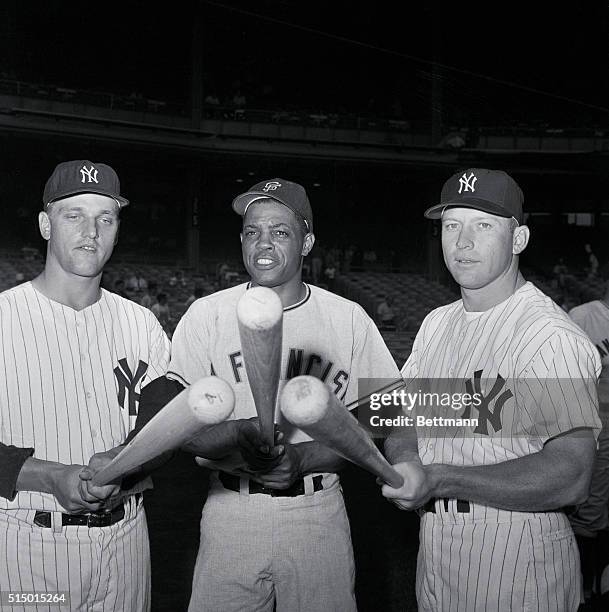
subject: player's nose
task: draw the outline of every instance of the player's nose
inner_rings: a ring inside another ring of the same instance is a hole
[[[273,244],[271,238],[271,231],[261,231],[258,238],[257,245],[256,245],[258,249],[268,249],[273,248]]]
[[[83,233],[88,237],[92,238],[96,238],[98,235],[98,228],[96,219],[91,218],[84,221]]]
[[[463,249],[464,248],[471,248],[473,245],[473,240],[470,232],[466,228],[462,228],[459,233],[457,237],[456,244],[457,248]]]

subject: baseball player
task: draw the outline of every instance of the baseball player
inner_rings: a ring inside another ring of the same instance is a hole
[[[580,599],[579,557],[573,533],[563,509],[586,498],[595,449],[595,436],[600,428],[595,383],[601,367],[598,353],[590,341],[557,305],[519,273],[519,256],[528,244],[529,230],[523,223],[523,191],[506,172],[473,168],[453,175],[442,188],[441,203],[426,210],[426,218],[441,219],[444,262],[461,289],[461,300],[432,311],[424,320],[402,373],[410,386],[437,384],[470,393],[470,401],[459,413],[464,422],[445,425],[440,421],[418,428],[418,455],[397,429],[386,440],[386,453],[406,482],[399,490],[383,485],[383,494],[404,509],[422,509],[416,591],[420,610],[577,610]]]
[[[90,483],[92,472],[111,460],[135,422],[140,394],[147,383],[165,375],[169,359],[169,342],[153,314],[137,304],[100,288],[101,271],[112,253],[117,237],[120,209],[129,203],[120,193],[119,179],[113,169],[105,164],[79,160],[58,164],[45,186],[38,228],[48,245],[44,271],[35,279],[0,294],[0,455],[2,466],[0,485],[0,585],[3,609],[26,610],[20,605],[11,606],[7,603],[24,601],[19,594],[35,592],[40,603],[43,595],[62,594],[63,609],[79,610],[138,611],[150,608],[150,567],[146,521],[140,492],[145,482],[125,491],[116,484],[98,488]]]
[[[584,331],[595,345],[600,355],[603,368],[598,383],[599,407],[603,428],[599,436],[594,468],[588,497],[569,518],[580,545],[584,575],[584,586],[587,590],[592,588],[592,582],[586,574],[586,569],[591,568],[590,574],[594,575],[593,566],[607,566],[609,562],[606,550],[601,550],[602,546],[596,546],[596,554],[603,557],[596,562],[591,544],[601,531],[606,531],[609,525],[608,509],[609,499],[609,263],[601,269],[601,276],[606,284],[605,296],[601,299],[588,302],[575,307],[569,311],[569,315]],[[609,570],[605,569],[601,577],[600,592],[609,603]]]
[[[344,460],[303,433],[280,423],[283,434],[278,465],[252,478],[223,469],[212,475],[209,495],[202,513],[200,547],[194,572],[190,611],[267,611],[347,612],[356,608],[354,593],[354,565],[349,526],[337,473]],[[314,245],[313,214],[304,187],[280,178],[259,183],[233,201],[233,209],[244,218],[241,236],[243,260],[252,281],[194,301],[179,323],[174,335],[168,376],[186,385],[211,372],[232,383],[236,398],[234,417],[242,424],[257,415],[242,356],[236,313],[237,301],[251,286],[271,287],[279,296],[284,306],[281,382],[303,373],[321,378],[344,404],[358,398],[358,378],[393,378],[400,373],[373,322],[359,305],[301,281],[302,261]]]

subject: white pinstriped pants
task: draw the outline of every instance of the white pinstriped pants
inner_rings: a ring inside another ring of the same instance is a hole
[[[417,566],[416,594],[420,611],[450,612],[530,612],[575,612],[579,607],[581,595],[579,554],[573,532],[565,515],[561,513],[531,513],[528,519],[525,513],[499,513],[519,517],[512,521],[470,520],[467,513],[456,512],[456,500],[450,500],[448,512],[444,509],[442,501],[435,503],[436,513],[426,512],[421,516],[420,545]]]
[[[147,612],[150,608],[150,557],[148,535],[145,513],[141,501],[138,509],[132,498],[125,504],[125,519],[106,527],[67,526],[55,529],[39,527],[33,523],[35,511],[25,509],[10,511],[0,510],[0,590],[21,592],[32,591],[49,592],[68,591],[70,595],[70,606],[3,606],[1,611],[30,612],[34,610],[100,612]]]

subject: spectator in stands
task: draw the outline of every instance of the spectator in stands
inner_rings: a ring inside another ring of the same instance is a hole
[[[216,92],[209,92],[204,99],[204,103],[207,105],[214,106],[219,106],[220,102],[219,98],[218,97],[215,93]]]
[[[158,289],[156,281],[151,281],[148,285],[141,299],[140,304],[145,307],[151,309],[153,305],[156,301],[157,287]]]
[[[15,286],[20,284],[24,282],[25,280],[25,276],[23,272],[19,271],[18,270],[15,274]]]
[[[139,292],[139,284],[138,277],[135,271],[126,274],[125,283],[125,290],[128,295],[132,297],[135,293]]]
[[[556,264],[553,269],[554,281],[555,286],[561,289],[565,288],[566,284],[565,280],[568,273],[568,269],[564,262],[564,260],[561,256]]]
[[[193,293],[188,297],[184,304],[185,311],[193,302],[207,294],[202,286],[196,286]]]
[[[588,265],[587,270],[588,278],[595,278],[598,273],[599,262],[596,256],[593,252],[590,244],[586,243],[584,246],[585,251],[588,255]]]
[[[318,285],[322,277],[323,262],[324,254],[324,250],[317,240],[314,245],[310,255],[311,259],[311,272],[312,282],[314,285]]]
[[[163,327],[166,331],[171,321],[171,315],[168,303],[168,298],[166,293],[160,292],[156,298],[156,303],[152,305],[151,309]]]
[[[337,272],[337,266],[333,256],[327,256],[326,261],[324,272],[324,278],[326,286],[329,291],[334,291],[334,285]]]
[[[119,278],[115,280],[114,285],[114,293],[115,293],[122,297],[129,299],[131,299],[131,296],[126,293],[125,288],[125,281],[121,278]]]
[[[350,272],[355,248],[352,244],[346,247],[344,252],[343,259],[342,271],[346,274]]]
[[[369,269],[373,269],[377,261],[377,255],[375,249],[370,249],[365,251],[363,255],[364,266]]]
[[[396,327],[395,314],[392,307],[394,300],[392,295],[387,296],[383,295],[382,299],[377,308],[376,317],[379,330],[384,331],[395,331]]]
[[[141,270],[138,273],[138,286],[139,292],[145,293],[147,291],[148,287],[148,283]]]
[[[246,104],[246,99],[244,95],[242,94],[240,90],[237,90],[232,100],[232,105],[237,109],[241,109],[245,108]]]

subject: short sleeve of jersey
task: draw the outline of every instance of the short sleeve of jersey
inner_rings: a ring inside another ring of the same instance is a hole
[[[358,383],[356,387],[351,386],[343,402],[347,404],[376,390],[393,381],[397,380],[400,376],[398,368],[378,329],[370,317],[358,309],[354,310],[353,332],[354,336],[353,355],[351,367],[351,372],[356,378]]]
[[[172,338],[172,354],[169,366],[168,377],[177,381],[186,386],[195,382],[203,376],[211,375],[211,362],[209,358],[209,306],[204,302],[198,301],[194,302],[178,323]]]
[[[428,314],[423,321],[417,333],[409,356],[402,368],[401,371],[402,378],[406,381],[410,381],[418,376],[419,370],[419,360],[420,348],[424,341],[426,331],[428,328],[430,319],[434,312]]]
[[[590,330],[586,329],[588,320],[588,312],[587,308],[583,308],[581,305],[570,310],[568,314],[571,319],[588,334]]]
[[[521,409],[523,432],[544,442],[562,433],[581,428],[593,429],[597,437],[602,427],[598,411],[598,400],[596,386],[598,375],[600,371],[600,360],[594,347],[590,342],[573,334],[563,332],[555,334],[544,343],[516,378],[517,401]]]

